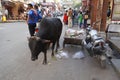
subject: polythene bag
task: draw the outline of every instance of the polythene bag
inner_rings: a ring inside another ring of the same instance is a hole
[[[56,55],[56,57],[61,59],[62,58],[69,58],[68,53],[61,51]]]
[[[81,59],[85,57],[83,52],[81,51],[77,52],[72,56],[72,58],[77,59]]]

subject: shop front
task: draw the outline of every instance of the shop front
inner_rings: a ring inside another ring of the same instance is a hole
[[[2,3],[3,10],[2,8],[3,15],[5,11],[6,8],[8,11],[8,19],[20,19],[22,13],[23,15],[24,11],[24,8],[25,10],[24,5],[22,2],[16,1],[6,1],[2,0],[1,4]]]

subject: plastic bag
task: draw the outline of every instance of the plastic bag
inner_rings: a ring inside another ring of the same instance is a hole
[[[85,57],[83,52],[81,51],[80,51],[76,53],[72,56],[72,58],[77,59],[81,59]]]
[[[55,56],[60,59],[63,58],[69,58],[68,53],[61,51]]]

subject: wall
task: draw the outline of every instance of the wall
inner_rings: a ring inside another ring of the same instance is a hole
[[[100,31],[105,31],[106,27],[107,17],[107,12],[109,5],[108,4],[109,0],[103,0],[103,4],[102,13],[102,17],[101,24]]]
[[[90,0],[90,10],[91,22],[91,26],[95,29],[99,31],[105,31],[106,25],[107,16],[108,2],[112,0]],[[93,25],[95,22],[96,24],[93,26]]]

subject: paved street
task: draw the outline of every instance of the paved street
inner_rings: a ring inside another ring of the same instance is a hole
[[[30,55],[31,55],[28,46],[27,36],[29,36],[28,29],[26,23],[22,22],[14,23],[0,23],[0,80],[119,80],[119,79],[116,73],[109,63],[106,69],[102,69],[99,64],[96,60],[92,58],[87,55],[86,51],[84,51],[85,55],[85,58],[83,59],[73,59],[72,56],[73,55],[77,52],[80,51],[82,51],[80,46],[74,46],[66,45],[64,49],[63,50],[67,53],[69,57],[67,58],[59,59],[55,60],[51,59],[51,50],[48,50],[48,65],[43,65],[42,62],[43,58],[43,54],[41,53],[39,56],[38,60],[33,62],[32,60],[31,62]],[[63,39],[64,31],[67,26],[64,26],[64,28],[60,42],[60,45],[62,49],[62,45]]]

